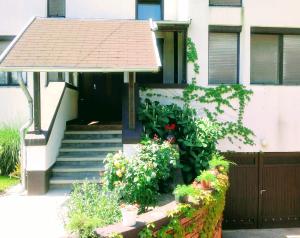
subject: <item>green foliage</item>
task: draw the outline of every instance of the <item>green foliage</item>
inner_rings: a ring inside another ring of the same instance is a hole
[[[194,232],[196,224],[192,223],[187,227],[182,226],[180,220],[183,218],[193,218],[196,214],[198,212],[202,210],[206,210],[207,214],[203,218],[203,229],[199,231],[199,236],[203,238],[213,238],[214,233],[217,225],[221,220],[223,211],[225,206],[225,198],[226,192],[228,188],[228,179],[227,175],[221,174],[217,176],[215,183],[217,188],[214,192],[203,192],[202,190],[198,189],[199,196],[202,201],[202,206],[193,206],[190,204],[179,204],[175,210],[169,213],[170,222],[165,226],[156,231],[154,225],[150,224],[139,233],[139,238],[172,238],[176,237],[181,238],[190,233]],[[183,186],[179,185],[175,191],[182,195],[187,194],[194,194],[194,190],[191,190],[189,186]],[[212,171],[204,171],[211,174]]]
[[[174,146],[167,142],[160,143],[160,142],[148,140],[150,141],[144,141],[144,145],[140,145],[140,148],[136,156],[131,158],[127,158],[120,152],[114,155],[110,153],[105,160],[105,164],[106,171],[104,177],[104,182],[109,190],[116,190],[121,200],[128,204],[134,204],[136,203],[140,205],[140,211],[143,212],[147,210],[149,206],[153,206],[157,204],[159,192],[159,182],[166,179],[170,176],[171,170],[176,167],[179,159],[179,154],[177,150]]]
[[[199,74],[199,65],[197,64],[198,56],[196,48],[194,43],[191,38],[187,38],[187,61],[188,63],[192,63],[194,68],[194,72],[197,74]]]
[[[209,170],[202,172],[195,180],[198,182],[205,181],[210,183],[214,183],[217,179],[216,176],[210,171]]]
[[[14,171],[19,161],[20,151],[20,136],[19,132],[17,128],[5,126],[5,127],[0,128],[0,174],[3,175],[8,175]]]
[[[231,165],[235,164],[227,160],[222,156],[218,154],[214,154],[209,162],[209,165],[210,169],[217,169],[220,173],[227,174],[229,171],[230,165]]]
[[[12,177],[4,176],[0,176],[0,194],[12,186],[16,185],[20,182],[19,179],[17,179]]]
[[[86,182],[81,185],[79,184],[74,184],[74,189],[72,193],[68,202],[68,215],[69,221],[67,227],[70,231],[79,233],[81,238],[87,238],[94,237],[94,229],[97,228],[102,227],[119,222],[121,219],[121,212],[119,207],[117,195],[112,192],[108,193],[101,190],[100,185],[92,183]]]
[[[199,204],[199,202],[201,195],[201,191],[193,186],[191,185],[178,185],[174,191],[173,193],[175,196],[175,200],[178,202],[187,202],[193,204]]]

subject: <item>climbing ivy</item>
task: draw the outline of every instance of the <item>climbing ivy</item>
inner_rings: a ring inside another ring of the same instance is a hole
[[[215,191],[211,192],[201,191],[200,199],[202,206],[187,204],[178,204],[175,210],[171,211],[169,215],[170,220],[168,224],[162,227],[158,230],[155,229],[155,225],[151,223],[146,226],[139,234],[139,238],[181,238],[195,231],[195,227],[197,224],[193,223],[189,224],[186,228],[181,223],[182,218],[188,218],[192,219],[197,213],[202,210],[206,210],[206,214],[203,218],[203,228],[199,231],[199,237],[204,238],[212,238],[214,234],[216,228],[218,224],[222,219],[222,215],[225,205],[225,200],[226,192],[228,188],[228,176],[220,173],[217,177],[217,181],[215,185]]]
[[[190,183],[201,171],[207,169],[208,163],[212,155],[216,150],[218,142],[223,139],[228,139],[233,143],[237,140],[241,143],[250,145],[254,144],[253,138],[254,134],[251,130],[243,125],[243,119],[245,108],[251,97],[252,91],[247,89],[241,85],[221,85],[214,87],[204,87],[196,84],[196,78],[193,78],[191,83],[186,86],[181,95],[173,96],[165,95],[151,90],[147,90],[144,99],[140,105],[139,112],[139,119],[143,122],[145,136],[152,138],[155,134],[165,139],[168,132],[164,129],[167,124],[175,123],[177,126],[175,133],[180,150],[180,155],[184,178],[186,183]],[[194,64],[194,72],[198,74],[198,57],[195,45],[189,37],[187,47],[187,52],[188,62]],[[154,97],[167,99],[173,102],[167,105],[164,105],[153,99]],[[222,115],[229,111],[232,114],[228,120]]]

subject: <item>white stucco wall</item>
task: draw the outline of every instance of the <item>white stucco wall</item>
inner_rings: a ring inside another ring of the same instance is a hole
[[[72,89],[66,88],[55,122],[53,126],[51,135],[48,142],[45,146],[26,146],[27,160],[27,165],[26,167],[28,171],[45,171],[51,167],[55,162],[61,145],[61,141],[63,137],[67,121],[77,118],[77,110],[78,92]],[[48,104],[51,100],[51,104],[58,106],[60,96],[63,91],[63,87],[64,83],[54,83],[57,85],[50,87],[47,93],[49,94],[53,93],[53,97],[47,97],[43,104],[45,109],[42,113],[41,117],[48,117],[52,119],[54,113],[51,106]],[[43,126],[46,126],[47,122],[42,123]],[[49,111],[47,112],[47,105],[49,105],[50,107],[48,107]],[[60,91],[60,94],[54,91]],[[48,127],[43,129],[48,130]]]
[[[4,125],[15,126],[19,127],[26,121],[27,115],[27,106],[26,99],[23,93],[19,87],[0,87],[0,126]]]
[[[135,0],[88,0],[90,1],[82,0],[66,0],[66,17],[75,18],[95,18],[118,19],[135,19]]]
[[[17,35],[22,29],[30,20],[34,16],[38,16],[43,17],[47,16],[47,0],[0,0],[0,7],[1,11],[0,18],[0,35]]]

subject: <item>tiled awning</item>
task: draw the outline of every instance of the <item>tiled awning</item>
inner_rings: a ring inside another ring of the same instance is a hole
[[[158,71],[161,65],[156,44],[155,37],[150,21],[124,20],[73,19],[57,19],[35,18],[29,25],[12,43],[8,48],[0,57],[0,71],[28,71],[85,72],[153,72]]]

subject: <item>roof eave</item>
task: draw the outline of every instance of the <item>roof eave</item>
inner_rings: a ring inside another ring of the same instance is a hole
[[[82,68],[78,67],[74,68],[70,67],[71,68],[63,67],[17,67],[19,66],[13,67],[4,67],[0,65],[0,72],[51,72],[102,72],[107,73],[112,72],[110,73],[117,72],[158,72],[160,68],[161,67],[145,68],[96,68],[98,67],[92,68]]]

